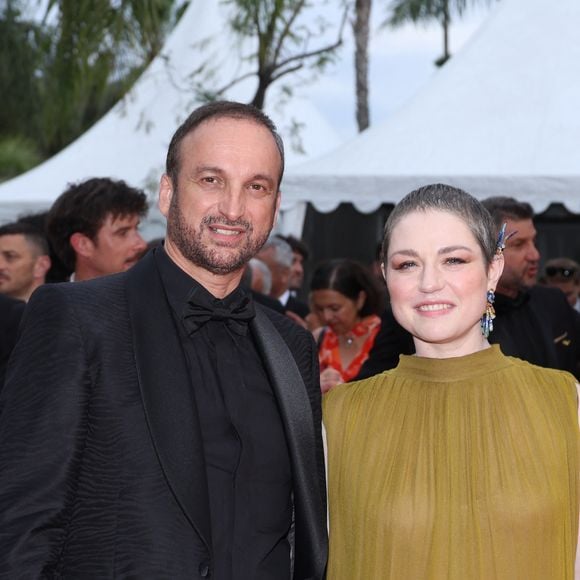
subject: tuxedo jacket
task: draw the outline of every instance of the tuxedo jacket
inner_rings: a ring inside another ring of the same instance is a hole
[[[185,356],[153,257],[151,253],[128,272],[83,283],[47,285],[35,293],[24,315],[21,338],[15,349],[0,402],[0,579],[56,578],[84,579],[129,578],[181,580],[211,576],[212,564],[208,494],[201,435],[194,394],[196,377],[189,377]],[[292,468],[295,520],[294,579],[323,579],[327,554],[324,466],[321,436],[321,417],[316,346],[307,332],[283,316],[256,305],[256,317],[249,325],[268,372],[284,426]]]

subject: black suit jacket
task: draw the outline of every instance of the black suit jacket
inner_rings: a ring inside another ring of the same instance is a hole
[[[1,392],[3,384],[6,365],[16,342],[19,324],[25,307],[25,303],[7,296],[0,294],[0,392]]]
[[[149,255],[127,273],[80,283],[43,286],[33,297],[24,318],[21,340],[15,350],[0,405],[0,578],[99,578],[188,579],[207,576],[211,561],[207,482],[193,386],[195,378],[188,375],[186,361],[153,257]],[[284,425],[292,464],[295,511],[295,579],[321,579],[324,574],[327,551],[324,472],[321,438],[317,356],[314,342],[305,331],[282,316],[256,305],[256,317],[250,325],[275,391]]]

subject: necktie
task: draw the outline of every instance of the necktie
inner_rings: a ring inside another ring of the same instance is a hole
[[[196,286],[190,293],[182,313],[182,320],[189,336],[198,330],[210,320],[221,320],[225,322],[229,329],[241,335],[246,334],[248,322],[255,317],[254,305],[249,295],[243,290],[239,288],[224,300],[216,299],[203,289]]]

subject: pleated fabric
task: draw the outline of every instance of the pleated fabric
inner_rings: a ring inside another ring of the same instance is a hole
[[[502,354],[498,345],[464,357],[437,360],[403,355],[397,368],[363,381],[337,387],[324,397],[324,416],[328,445],[330,540],[328,579],[432,580],[573,580],[578,529],[579,435],[575,378],[567,373],[538,367]]]

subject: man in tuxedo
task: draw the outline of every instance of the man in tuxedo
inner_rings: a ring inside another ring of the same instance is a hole
[[[205,578],[241,580],[323,579],[327,552],[324,470],[316,347],[309,333],[285,317],[254,303],[239,283],[245,265],[267,239],[280,205],[279,187],[284,167],[283,146],[272,122],[258,109],[237,103],[216,102],[195,110],[173,135],[159,189],[159,207],[168,220],[165,246],[153,250],[129,271],[81,283],[46,286],[29,303],[0,406],[0,578]]]

